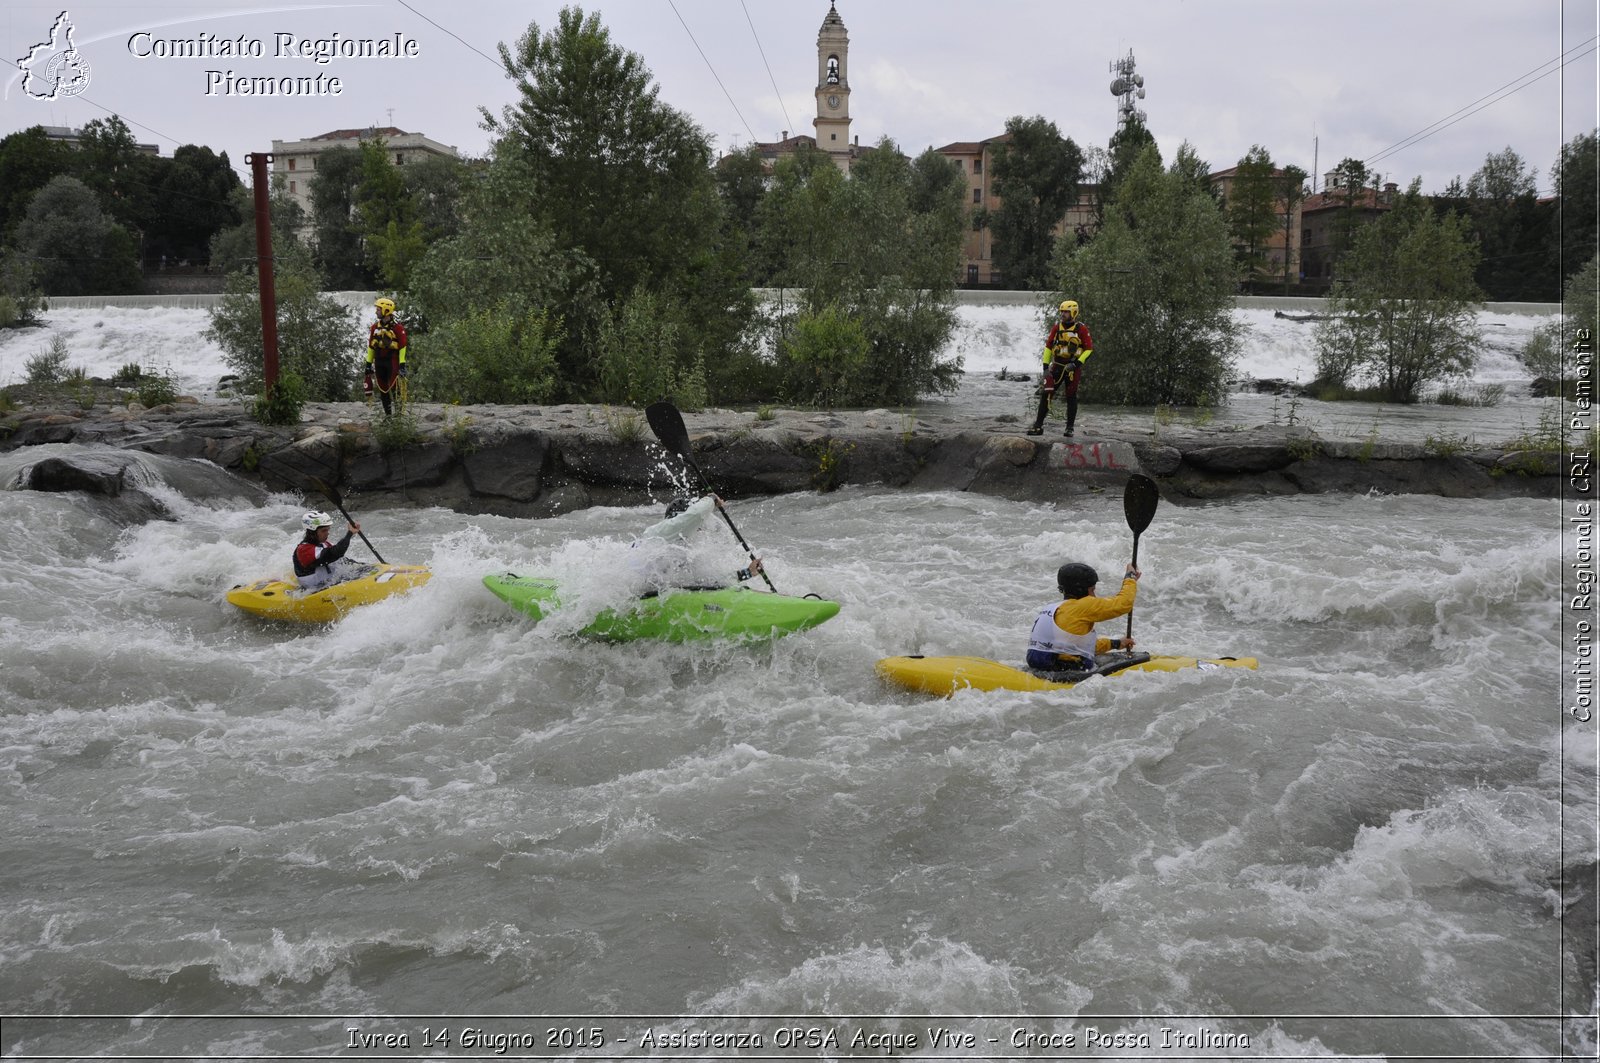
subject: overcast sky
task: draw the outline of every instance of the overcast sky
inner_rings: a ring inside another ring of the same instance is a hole
[[[1275,161],[1322,173],[1352,156],[1403,185],[1416,176],[1430,193],[1479,169],[1486,155],[1511,147],[1536,170],[1542,194],[1560,145],[1598,122],[1595,0],[1134,0],[1089,3],[1078,0],[837,0],[849,37],[852,135],[868,145],[888,135],[906,152],[998,135],[1011,115],[1044,116],[1083,147],[1104,146],[1117,124],[1109,64],[1132,53],[1147,90],[1141,106],[1167,160],[1186,139],[1216,171],[1233,165],[1255,143],[1267,148]],[[224,150],[242,172],[245,154],[338,128],[395,125],[481,156],[488,146],[478,107],[499,111],[515,94],[493,57],[535,23],[552,27],[562,5],[541,0],[422,0],[284,4],[181,0],[5,1],[0,24],[5,59],[0,136],[37,124],[75,126],[114,112],[165,156],[186,142]],[[813,130],[817,33],[830,5],[825,0],[609,0],[591,5],[619,45],[643,56],[665,102],[693,117],[721,150]],[[325,64],[277,54],[280,33],[295,39],[406,39],[418,54],[399,58],[335,58]],[[49,91],[50,31],[65,5],[88,76],[77,95]],[[277,99],[227,93],[229,72],[236,78],[324,77],[324,94]],[[203,36],[260,45],[262,56],[183,58],[154,54],[175,40],[194,46]],[[25,81],[19,60],[38,74]]]

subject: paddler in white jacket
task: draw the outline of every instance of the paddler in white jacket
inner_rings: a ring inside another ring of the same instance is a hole
[[[675,498],[666,509],[664,519],[648,527],[634,545],[635,556],[630,558],[629,567],[642,576],[651,589],[720,587],[724,585],[717,576],[708,574],[692,544],[695,535],[715,508],[725,508],[723,500],[713,493],[692,502],[686,497]],[[739,569],[734,575],[742,583],[762,573],[762,560],[756,556],[747,567]]]
[[[1112,650],[1132,650],[1135,639],[1096,637],[1094,623],[1127,615],[1133,608],[1140,571],[1130,563],[1127,567],[1120,592],[1113,598],[1094,597],[1099,575],[1092,567],[1081,563],[1068,563],[1059,568],[1057,578],[1062,600],[1041,610],[1034,621],[1027,654],[1027,667],[1040,671],[1091,670],[1097,667],[1097,655]]]

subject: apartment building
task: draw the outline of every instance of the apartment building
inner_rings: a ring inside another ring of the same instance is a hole
[[[1343,227],[1369,224],[1394,207],[1399,194],[1397,185],[1391,181],[1377,187],[1346,188],[1338,171],[1331,171],[1324,177],[1324,191],[1308,196],[1301,208],[1302,280],[1310,287],[1325,291],[1333,282],[1336,255],[1342,250],[1337,246]],[[1354,216],[1345,218],[1348,211]]]
[[[357,149],[362,140],[381,140],[390,162],[398,167],[430,155],[459,159],[456,147],[435,141],[420,133],[411,133],[391,126],[335,130],[302,140],[288,141],[273,139],[272,144],[272,172],[275,177],[282,176],[289,193],[309,215],[311,210],[310,181],[315,174],[318,155],[335,148]]]

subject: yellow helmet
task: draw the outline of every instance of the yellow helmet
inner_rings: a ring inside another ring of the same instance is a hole
[[[375,306],[380,314],[387,315],[393,314],[396,308],[395,302],[387,297],[376,299]]]
[[[1066,300],[1061,302],[1059,308],[1060,312],[1074,318],[1078,316],[1079,308],[1078,303],[1074,300]]]

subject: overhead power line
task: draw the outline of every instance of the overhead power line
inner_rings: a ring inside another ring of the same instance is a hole
[[[719,86],[738,117],[753,141],[758,139],[719,77],[715,69],[701,48],[673,0],[668,0],[669,5],[677,16],[680,22]]]
[[[475,53],[489,61],[504,74],[505,68],[499,59],[490,56],[451,30],[419,11],[405,0],[396,0],[400,5],[441,31],[453,38]]]
[[[783,102],[782,94],[777,85],[758,35],[751,19],[744,0],[740,0],[741,7],[744,11],[763,63],[766,68],[776,96],[785,116],[786,126],[790,129],[797,129],[789,115]]]
[[[88,104],[124,121],[128,125],[135,126],[159,137],[171,143],[174,147],[182,146],[184,142],[158,130],[133,120],[127,118],[118,112],[104,106],[92,99],[80,94],[77,98]]]
[[[1375,163],[1416,144],[1530,86],[1562,68],[1566,64],[1594,52],[1596,42],[1600,37],[1592,37],[1555,58],[1540,64],[1531,70],[1397,143],[1380,151],[1365,160],[1366,164]],[[1587,48],[1576,56],[1571,53]]]

